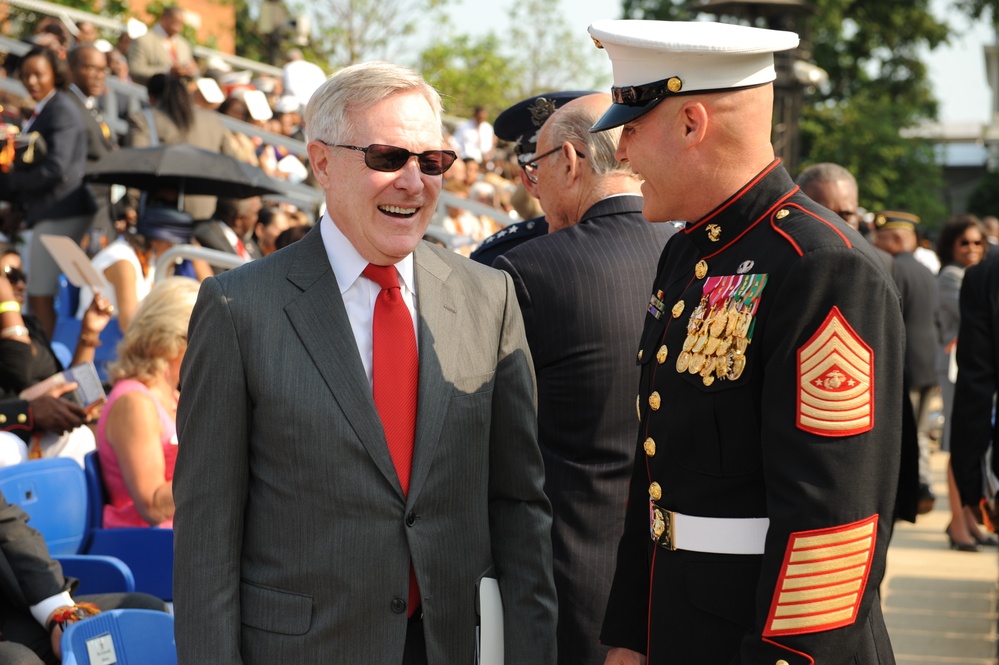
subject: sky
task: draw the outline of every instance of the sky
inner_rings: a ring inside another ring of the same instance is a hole
[[[948,12],[950,0],[933,0],[933,10],[964,34],[953,39],[950,45],[936,49],[927,60],[932,87],[940,105],[939,112],[941,123],[987,123],[991,119],[990,92],[987,81],[982,46],[987,43],[995,43],[995,36],[985,22],[974,25],[952,10]],[[456,0],[456,4],[449,13],[458,33],[480,35],[493,29],[502,36],[502,29],[509,24],[508,15],[515,0]],[[568,27],[579,34],[583,43],[590,44],[586,29],[593,20],[607,18],[620,18],[620,0],[551,0],[559,2],[565,13]],[[609,60],[606,66],[609,75],[610,67]]]

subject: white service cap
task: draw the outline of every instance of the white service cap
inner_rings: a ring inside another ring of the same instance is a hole
[[[613,104],[590,131],[601,131],[622,125],[643,115],[668,96],[698,92],[711,92],[749,87],[770,82],[776,78],[773,53],[798,47],[799,39],[797,33],[722,23],[701,21],[681,22],[645,20],[599,20],[590,25],[588,30],[597,47],[605,49],[611,59],[614,81],[612,90]]]

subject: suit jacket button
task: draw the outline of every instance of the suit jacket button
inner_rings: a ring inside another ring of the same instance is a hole
[[[400,598],[394,598],[391,602],[390,606],[392,612],[397,614],[401,614],[405,612],[407,607],[406,601]]]
[[[410,512],[405,519],[405,523],[407,527],[412,527],[416,524],[417,517],[414,512]]]

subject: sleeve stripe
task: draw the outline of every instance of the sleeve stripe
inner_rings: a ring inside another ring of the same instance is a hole
[[[814,531],[792,533],[789,538],[784,560],[763,634],[773,636],[817,632],[853,624],[865,588],[875,547],[877,514],[861,522]]]

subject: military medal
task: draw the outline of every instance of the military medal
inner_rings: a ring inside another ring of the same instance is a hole
[[[700,376],[704,387],[710,387],[717,380],[737,380],[744,374],[747,364],[746,352],[752,340],[759,299],[768,278],[762,274],[738,274],[708,278],[702,288],[702,297],[687,323],[687,334],[676,362],[677,372]],[[745,262],[740,268],[750,268],[753,262]],[[703,270],[706,276],[706,262]]]
[[[677,358],[676,368],[678,372],[682,373],[687,371],[692,355],[689,350],[685,349]]]

